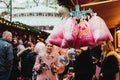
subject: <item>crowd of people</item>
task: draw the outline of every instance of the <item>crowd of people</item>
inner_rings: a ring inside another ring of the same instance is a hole
[[[0,80],[119,80],[120,78],[120,68],[119,70],[120,62],[120,57],[119,53],[116,52],[111,42],[110,41],[104,42],[93,48],[91,48],[88,46],[82,47],[75,49],[72,52],[68,51],[72,48],[65,49],[65,50],[54,45],[49,43],[41,42],[40,41],[35,44],[31,43],[33,42],[27,41],[23,42],[22,39],[18,40],[12,38],[12,33],[9,31],[4,31],[1,38],[0,39]],[[61,58],[63,62],[60,61],[60,56],[62,56],[62,58]],[[68,64],[66,63],[67,61],[68,63]],[[65,65],[64,63],[65,61]]]

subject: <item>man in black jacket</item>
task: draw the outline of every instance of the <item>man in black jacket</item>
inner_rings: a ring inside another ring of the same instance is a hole
[[[12,71],[13,60],[14,56],[13,55],[13,48],[11,43],[10,43],[12,40],[12,33],[8,31],[4,31],[6,32],[3,32],[2,37],[0,40],[0,80],[8,80],[10,75],[11,69]]]

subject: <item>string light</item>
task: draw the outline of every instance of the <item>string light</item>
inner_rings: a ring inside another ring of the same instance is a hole
[[[0,25],[5,25],[7,27],[16,28],[22,30],[31,32],[36,35],[37,35],[41,36],[38,38],[42,37],[40,38],[46,39],[49,35],[49,33],[41,31],[37,29],[32,27],[19,22],[10,22],[4,19],[5,18],[0,18]]]
[[[116,28],[118,34],[119,32],[120,34],[120,24],[118,24]]]

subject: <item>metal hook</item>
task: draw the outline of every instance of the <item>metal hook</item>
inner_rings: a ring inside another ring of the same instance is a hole
[[[64,12],[64,14],[68,14],[69,16],[67,17],[79,17],[80,18],[85,17],[90,13],[91,14],[92,13],[91,17],[93,14],[93,13],[92,9],[85,10],[84,8],[84,10],[80,10],[80,7],[78,3],[78,0],[76,0],[76,4],[77,3],[75,7],[75,11],[69,12]]]

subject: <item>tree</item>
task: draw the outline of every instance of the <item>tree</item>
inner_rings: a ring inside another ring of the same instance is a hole
[[[33,0],[36,5],[37,7],[39,3],[39,0]]]
[[[10,0],[9,2],[4,0],[0,0],[0,3],[4,3],[6,5],[7,11],[2,12],[0,15],[1,16],[3,17],[9,13],[10,4]]]

